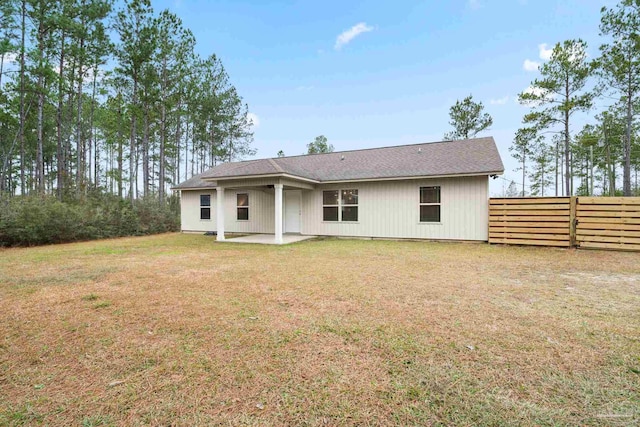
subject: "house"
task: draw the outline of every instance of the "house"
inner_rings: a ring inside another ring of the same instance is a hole
[[[489,177],[503,173],[504,168],[493,137],[438,142],[318,154],[223,163],[174,187],[181,192],[181,227],[184,232],[216,231],[218,240],[225,240],[225,232],[274,234],[275,243],[283,243],[283,232],[309,235],[486,241],[488,237],[488,219]]]

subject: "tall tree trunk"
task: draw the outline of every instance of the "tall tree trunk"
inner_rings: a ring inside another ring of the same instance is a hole
[[[624,156],[623,179],[623,196],[631,196],[631,131],[633,119],[632,108],[634,99],[633,98],[632,77],[631,72],[629,72],[628,79],[628,87],[626,111],[626,126],[624,146]]]
[[[92,148],[95,150],[96,156],[93,160],[94,166],[94,172],[93,180],[94,188],[98,188],[98,171],[99,167],[97,161],[97,154],[98,150],[97,143],[97,139],[95,139],[94,117],[96,98],[96,91],[98,67],[96,66],[94,70],[90,113],[89,122],[89,132],[88,157],[89,161],[88,174],[90,184],[92,179],[91,171],[92,155]]]
[[[21,194],[26,194],[25,169],[26,165],[25,156],[25,140],[24,136],[25,126],[25,54],[26,47],[25,44],[26,22],[26,0],[22,0],[21,5],[21,35],[20,58],[20,119],[19,128],[20,150],[20,182]]]
[[[187,180],[188,178],[189,155],[189,116],[188,114],[185,120],[185,151],[184,155],[185,169],[184,179]]]
[[[159,175],[158,194],[160,203],[164,203],[164,193],[165,171],[165,159],[166,117],[166,109],[165,102],[163,99],[161,109],[161,128],[160,137],[159,160]]]
[[[610,149],[608,143],[606,146],[606,173],[608,181],[608,190],[609,196],[614,196],[615,192],[614,184],[613,182],[615,178],[612,177],[611,161],[610,156]]]
[[[117,142],[118,146],[117,151],[117,172],[118,170],[117,179],[118,195],[119,199],[123,199],[123,143],[122,120],[122,109],[120,104],[118,108],[118,123]],[[123,102],[120,96],[119,97],[119,102]]]
[[[180,148],[181,138],[180,132],[181,130],[181,96],[178,100],[177,115],[177,122],[175,138],[175,152],[176,158],[175,156],[174,176],[173,180],[174,184],[178,184],[180,181],[180,174],[181,152]]]
[[[145,105],[144,111],[143,124],[144,129],[143,130],[142,158],[143,168],[143,194],[146,198],[149,194],[149,184],[150,180],[149,167],[150,158],[149,153],[149,110],[148,105]]]
[[[10,166],[8,169],[7,166],[8,162],[7,161],[10,155],[12,155],[8,151],[5,157],[3,154],[0,158],[2,160],[0,163],[0,193],[3,193],[6,189],[10,180],[7,175],[10,175]],[[4,52],[0,57],[0,90],[2,87],[2,78],[4,62]]]
[[[523,158],[522,163],[522,197],[526,196],[525,195],[525,189],[526,169],[526,158],[525,149],[523,149],[523,155],[522,153]]]
[[[77,158],[76,181],[76,194],[78,198],[84,193],[85,187],[84,183],[85,173],[85,150],[83,134],[82,119],[83,95],[83,84],[84,72],[83,67],[84,61],[84,48],[85,40],[83,35],[80,41],[80,57],[78,71],[78,84],[77,95],[78,99],[76,123],[76,152]],[[81,24],[84,28],[84,17]]]
[[[564,128],[565,170],[565,190],[567,196],[571,196],[571,186],[570,179],[571,181],[570,160],[570,147],[569,124],[569,110],[570,109],[566,108],[564,114],[564,122],[565,130]],[[570,98],[569,91],[569,79],[567,76],[565,83],[565,103],[568,104]]]
[[[540,184],[541,190],[541,197],[544,197],[545,183],[545,174],[546,160],[541,166],[541,186]]]
[[[57,163],[57,170],[56,174],[57,178],[57,196],[59,200],[62,200],[64,189],[64,174],[65,166],[62,127],[62,116],[64,93],[64,84],[63,75],[65,52],[65,43],[66,35],[64,30],[61,35],[61,43],[58,78],[58,102],[56,114],[56,123],[57,145],[56,149]]]
[[[555,196],[558,197],[559,193],[559,143],[556,139],[555,156]]]
[[[36,162],[36,180],[37,192],[44,195],[45,187],[44,160],[43,138],[44,118],[45,84],[43,72],[44,65],[45,47],[44,42],[47,29],[44,24],[43,19],[45,13],[41,4],[40,19],[38,30],[38,51],[39,73],[37,87],[38,85],[38,100],[37,123],[37,139]]]
[[[130,181],[129,184],[129,198],[132,204],[135,198],[134,191],[136,184],[134,174],[134,166],[136,166],[136,155],[135,151],[136,147],[135,141],[137,133],[136,129],[137,107],[137,93],[138,87],[137,74],[134,72],[134,79],[132,105],[132,110],[130,142],[129,176]]]

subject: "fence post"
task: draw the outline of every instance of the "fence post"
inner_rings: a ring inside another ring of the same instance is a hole
[[[577,223],[576,216],[578,197],[576,196],[570,196],[570,220],[569,225],[570,243],[570,247],[577,247],[576,232]]]

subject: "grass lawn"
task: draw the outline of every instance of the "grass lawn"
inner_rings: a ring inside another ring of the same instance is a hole
[[[640,254],[616,252],[416,242],[323,240],[278,247],[216,243],[211,236],[168,234],[155,236],[0,251],[0,425],[274,425],[634,425],[640,423]]]

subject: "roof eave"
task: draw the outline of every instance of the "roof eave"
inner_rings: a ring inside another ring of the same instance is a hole
[[[174,191],[191,190],[209,190],[217,188],[215,187],[217,186],[202,187],[204,186],[199,186],[197,187],[170,187],[170,189]]]
[[[316,180],[287,173],[271,173],[267,174],[257,174],[249,175],[229,176],[207,177],[200,178],[204,181],[226,181],[233,180],[252,179],[275,178],[285,178],[298,180],[311,183],[321,183],[321,181]]]
[[[503,169],[498,171],[493,171],[479,172],[460,174],[451,174],[429,175],[406,176],[390,177],[368,178],[359,178],[339,180],[321,181],[320,184],[331,184],[347,182],[364,182],[381,181],[404,180],[429,179],[462,177],[479,176],[483,176],[500,175],[504,173]]]

